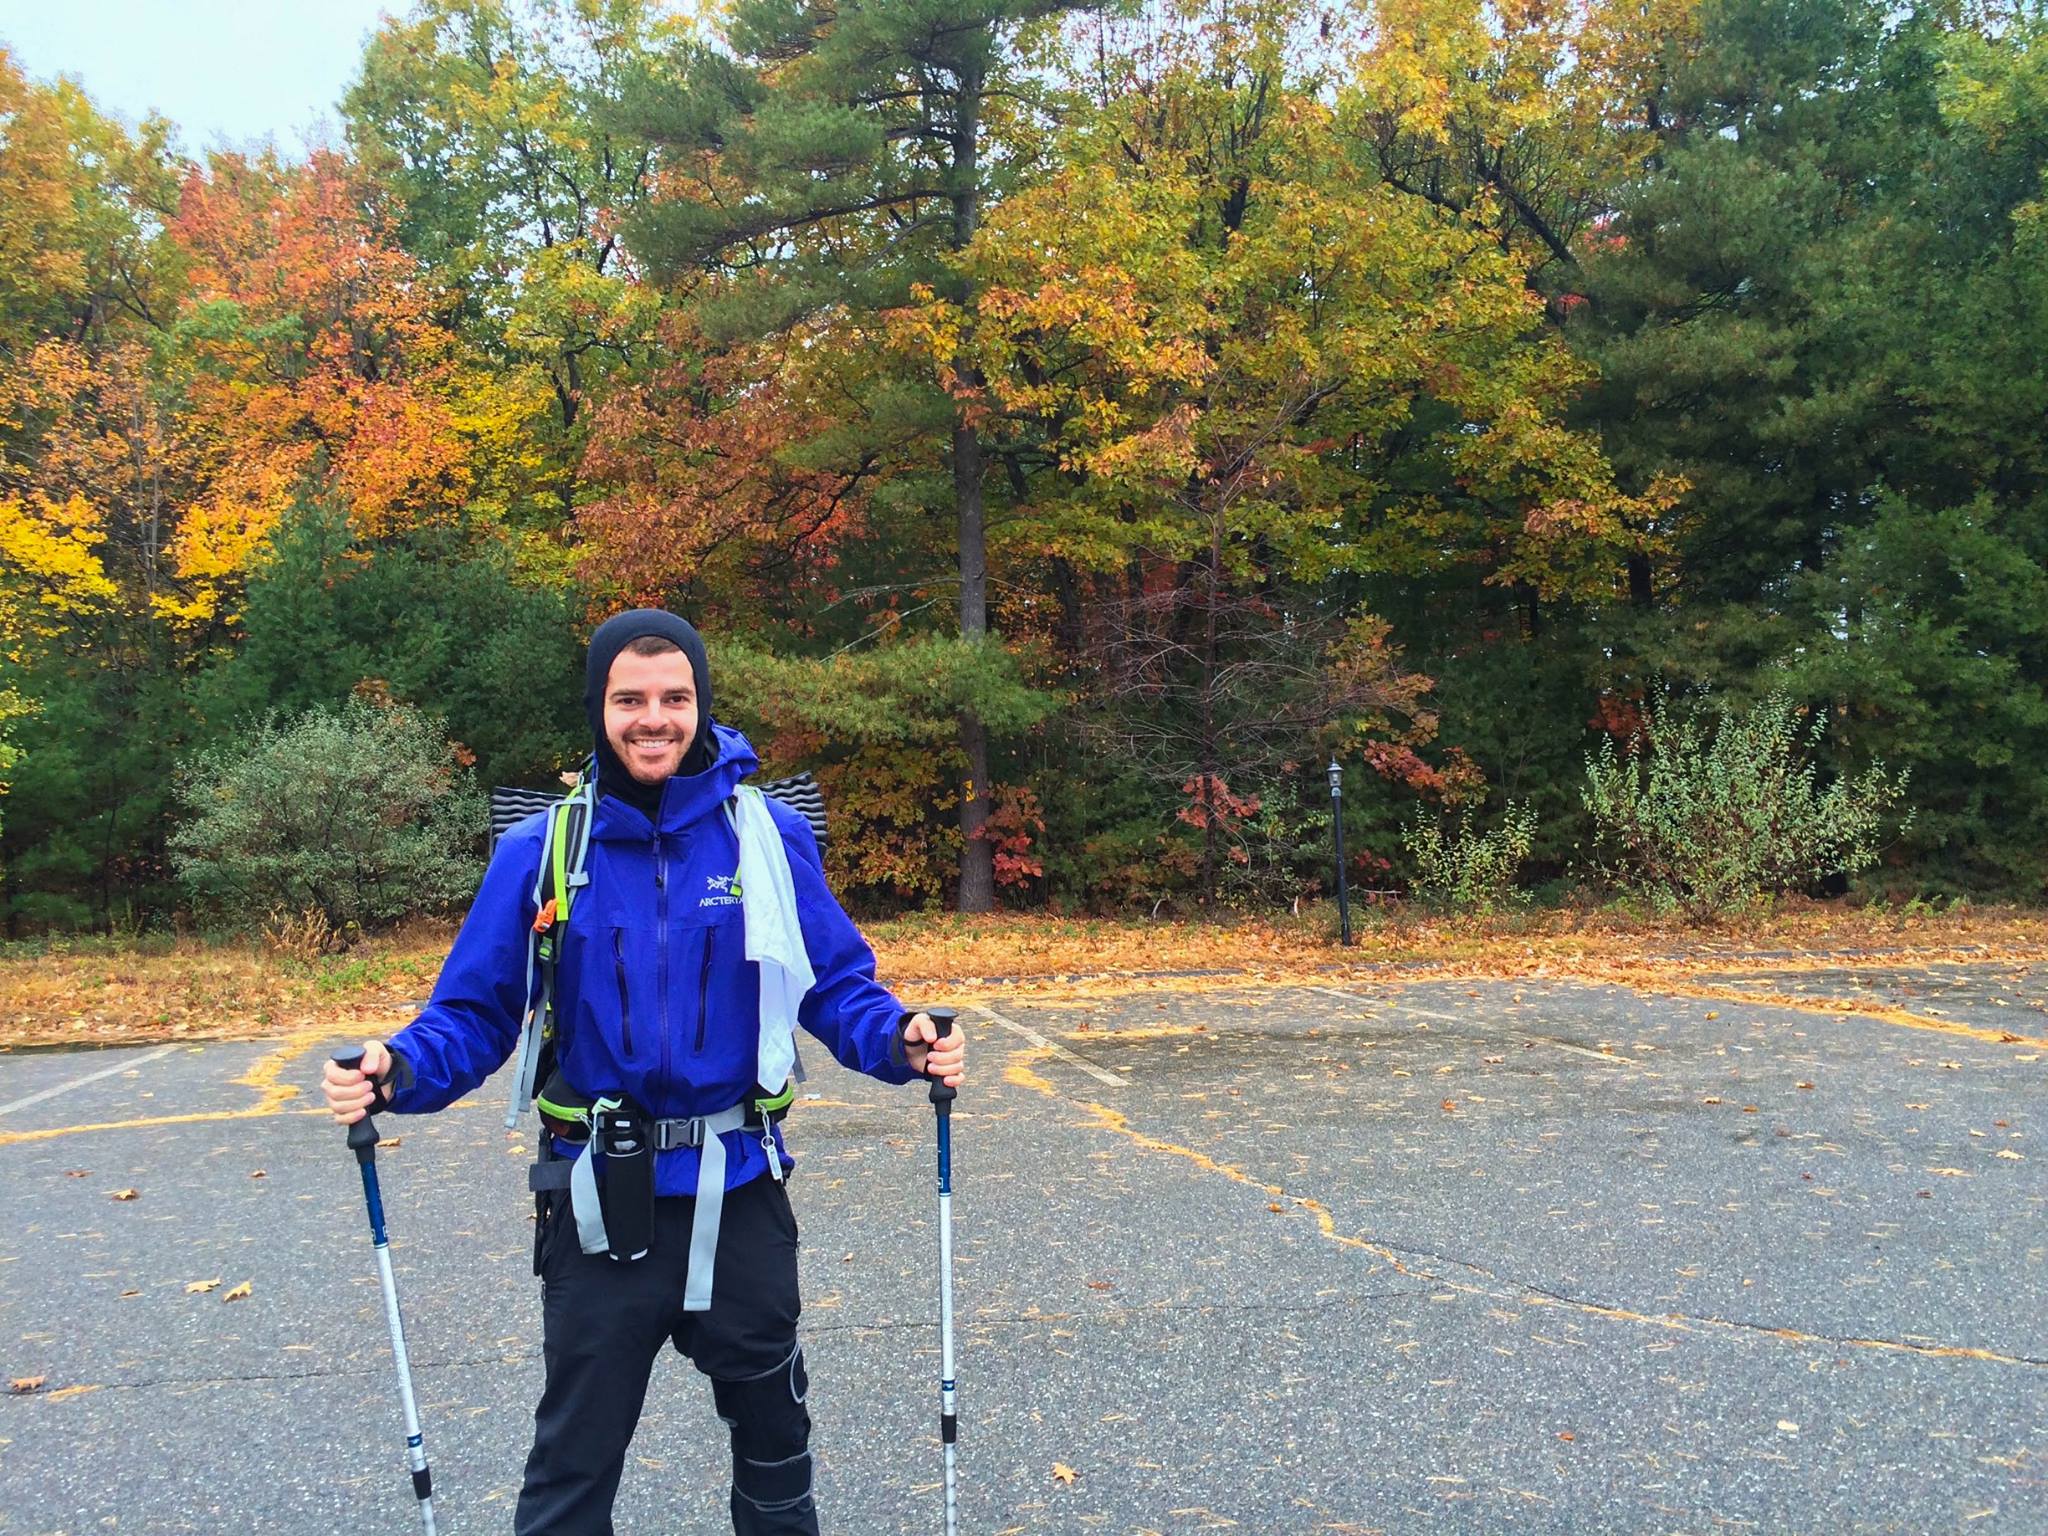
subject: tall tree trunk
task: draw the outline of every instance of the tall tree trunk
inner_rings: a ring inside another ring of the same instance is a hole
[[[969,366],[955,364],[956,411],[952,442],[952,463],[958,522],[958,566],[960,582],[960,628],[963,639],[978,641],[987,637],[986,546],[983,495],[984,455],[977,428],[965,418],[967,394],[977,382]],[[983,833],[991,811],[987,733],[975,711],[966,708],[959,717],[958,736],[966,767],[960,802],[961,851],[957,903],[961,913],[989,912],[994,908],[993,848]],[[954,141],[953,248],[964,249],[974,237],[978,216],[978,120],[980,80],[963,77],[960,86],[957,136]]]
[[[982,488],[983,455],[975,427],[956,421],[953,436],[953,468],[958,517],[961,635],[975,641],[987,637],[985,528]],[[988,912],[994,907],[992,846],[983,834],[990,812],[987,732],[975,711],[966,708],[959,720],[959,742],[967,764],[960,805],[960,825],[963,838],[959,876],[958,905],[961,912]]]
[[[1630,606],[1640,610],[1648,610],[1653,604],[1652,571],[1648,556],[1641,553],[1630,553],[1626,559]]]
[[[20,916],[14,867],[19,854],[19,843],[10,833],[10,823],[0,819],[0,907],[4,907],[6,915],[6,934],[9,939],[20,938]]]
[[[1198,774],[1198,789],[1204,828],[1204,843],[1201,902],[1205,910],[1214,906],[1216,891],[1218,811],[1213,798],[1220,770],[1215,707],[1218,669],[1217,611],[1220,600],[1221,564],[1224,518],[1220,505],[1212,520],[1212,541],[1207,572],[1201,691],[1201,733]]]

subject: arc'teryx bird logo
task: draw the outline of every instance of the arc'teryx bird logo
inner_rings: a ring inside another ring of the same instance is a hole
[[[742,890],[739,877],[736,871],[733,875],[707,875],[707,892],[700,900],[700,908],[735,904],[742,900]]]

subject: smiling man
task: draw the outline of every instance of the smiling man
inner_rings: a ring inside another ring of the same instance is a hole
[[[791,1096],[792,1025],[801,1024],[850,1068],[898,1084],[925,1073],[957,1086],[964,1072],[964,1039],[957,1030],[939,1044],[929,1017],[909,1013],[875,978],[873,953],[826,887],[815,839],[804,818],[741,784],[759,765],[746,738],[714,721],[710,663],[695,628],[667,612],[640,609],[609,619],[592,638],[585,677],[595,782],[584,883],[562,880],[563,900],[545,899],[557,822],[542,812],[504,836],[425,1011],[388,1043],[366,1042],[362,1072],[327,1066],[325,1098],[343,1124],[384,1103],[397,1112],[435,1111],[473,1091],[506,1060],[536,999],[530,983],[530,934],[560,936],[552,967],[553,1059],[537,1097],[549,1133],[532,1180],[539,1204],[534,1268],[543,1280],[544,1387],[515,1521],[517,1536],[604,1536],[655,1358],[670,1341],[708,1378],[732,1443],[731,1517],[738,1536],[815,1535],[805,1366],[798,1340],[797,1236],[779,1120]]]

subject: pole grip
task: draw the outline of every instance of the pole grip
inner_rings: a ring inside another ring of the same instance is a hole
[[[958,1010],[944,1007],[933,1007],[923,1010],[933,1022],[937,1032],[937,1040],[944,1040],[952,1034]],[[957,1096],[957,1089],[934,1079],[929,1090],[929,1100],[943,1114]]]
[[[381,1138],[373,1122],[372,1112],[366,1112],[362,1117],[347,1127],[346,1145],[356,1153],[358,1162],[368,1164],[374,1156],[374,1148]],[[365,1052],[360,1046],[333,1053],[332,1060],[345,1070],[360,1070]],[[375,1101],[373,1084],[373,1107]]]

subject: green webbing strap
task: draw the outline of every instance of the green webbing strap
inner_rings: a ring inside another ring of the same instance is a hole
[[[568,851],[567,846],[571,834],[566,824],[575,798],[573,792],[571,797],[558,804],[552,812],[549,842],[552,880],[551,895],[556,903],[555,922],[567,922],[571,898],[567,866]],[[549,935],[544,935],[544,943],[552,934],[552,926]]]
[[[592,1126],[592,1107],[587,1104],[564,1104],[549,1100],[544,1090],[535,1096],[534,1102],[543,1116],[551,1117],[566,1124],[581,1126],[587,1136]]]
[[[538,913],[551,899],[556,909],[546,929],[536,929],[529,939],[526,985],[528,1008],[515,1049],[516,1068],[505,1123],[512,1130],[533,1098],[542,1046],[554,1035],[554,970],[559,951],[558,935],[568,915],[574,890],[588,881],[585,872],[591,821],[594,810],[592,783],[585,772],[565,799],[551,808],[532,897]],[[535,992],[536,970],[539,976],[538,996]]]

